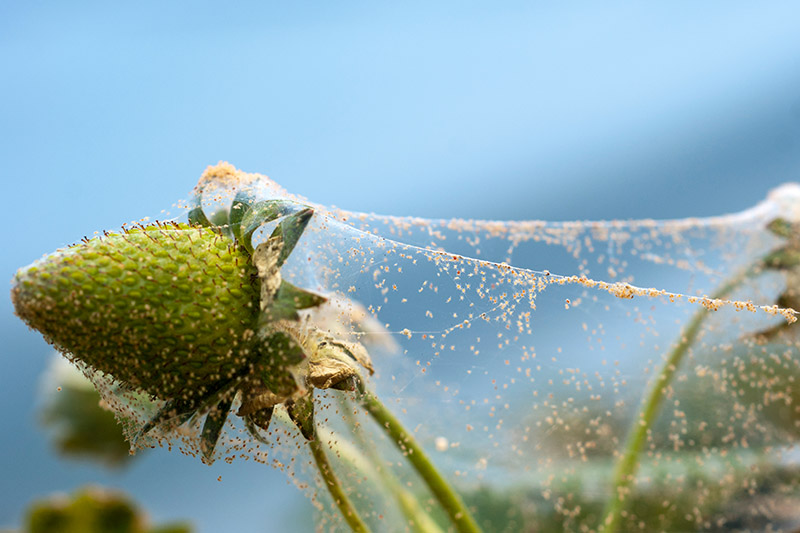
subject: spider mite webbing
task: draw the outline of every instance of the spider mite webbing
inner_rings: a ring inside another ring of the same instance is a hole
[[[800,259],[799,195],[797,186],[786,186],[744,213],[705,219],[554,223],[415,219],[333,210],[287,193],[268,178],[220,164],[204,172],[193,200],[184,205],[187,220],[202,227],[170,223],[122,232],[127,246],[150,250],[154,267],[176,277],[151,280],[180,301],[180,282],[210,299],[189,299],[179,314],[211,305],[203,327],[182,331],[182,344],[239,347],[236,357],[176,374],[170,365],[192,366],[194,356],[160,364],[164,372],[152,386],[156,369],[142,363],[91,374],[107,403],[130,424],[139,446],[160,444],[211,460],[253,459],[283,469],[316,503],[323,528],[341,523],[305,442],[322,442],[343,490],[370,528],[409,522],[409,512],[430,525],[440,519],[426,482],[405,460],[409,454],[369,418],[361,393],[373,393],[412,434],[487,530],[597,528],[605,516],[621,530],[641,522],[668,529],[712,529],[739,522],[753,528],[788,524],[787,510],[798,503],[796,449],[800,369],[794,311]],[[145,318],[157,315],[158,296],[147,295],[147,278],[117,292],[112,273],[98,270],[110,283],[106,306],[122,305]],[[115,377],[152,394],[199,390],[212,399],[200,406],[142,402],[141,396],[118,385]],[[59,263],[40,262],[34,267],[79,286],[82,269],[69,266],[67,249]],[[42,315],[80,338],[87,324],[63,322],[55,291]],[[209,244],[201,256],[195,246],[172,245],[176,231]],[[622,455],[636,462],[623,484],[613,480]],[[624,492],[624,519],[608,498],[617,488]],[[186,317],[164,316],[167,333],[186,324]],[[142,350],[155,355],[167,339],[157,336]],[[754,519],[748,509],[763,508],[765,493],[775,505]],[[250,357],[273,349],[280,357]],[[122,258],[120,280],[131,270]],[[78,365],[98,364],[85,357]],[[78,289],[68,298],[82,300]]]

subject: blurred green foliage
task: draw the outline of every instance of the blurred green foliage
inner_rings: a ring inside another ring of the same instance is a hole
[[[191,533],[192,527],[185,523],[178,523],[151,528],[143,511],[125,495],[119,492],[98,488],[86,488],[76,492],[70,497],[60,495],[37,501],[30,506],[25,517],[23,532],[28,533]]]
[[[743,531],[793,531],[800,527],[800,468],[776,467],[761,463],[748,463],[744,457],[741,465],[735,466],[735,459],[725,466],[727,472],[726,483],[719,484],[719,473],[713,468],[700,468],[693,453],[679,453],[658,465],[649,461],[642,463],[641,473],[647,480],[637,486],[629,502],[621,526],[622,531],[712,532]],[[610,482],[613,462],[603,460],[592,460],[547,486],[535,488],[518,486],[500,490],[485,486],[462,496],[484,531],[498,533],[533,532],[549,533],[595,531],[603,514],[607,491],[598,481]],[[752,491],[749,485],[758,485],[759,491]]]
[[[122,425],[117,421],[112,411],[104,408],[101,396],[89,380],[77,369],[60,356],[51,363],[45,385],[40,413],[40,419],[57,451],[65,457],[87,459],[98,462],[104,466],[118,467],[133,457],[130,453],[130,445],[125,438]]]

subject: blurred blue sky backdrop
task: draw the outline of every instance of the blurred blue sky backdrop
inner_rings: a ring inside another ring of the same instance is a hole
[[[9,280],[16,268],[94,231],[159,212],[187,194],[206,165],[225,159],[245,170],[265,173],[289,189],[324,204],[397,215],[530,219],[665,218],[728,213],[754,205],[774,185],[800,177],[800,4],[794,2],[542,3],[477,3],[239,2],[234,8],[215,3],[4,2],[0,2],[0,174],[6,193],[6,245],[0,274]],[[3,345],[0,399],[4,414],[0,442],[0,525],[15,523],[29,498],[94,479],[133,491],[159,518],[192,517],[206,530],[268,531],[268,518],[297,529],[310,528],[308,512],[296,526],[297,511],[309,508],[277,471],[249,464],[208,468],[175,453],[153,452],[122,474],[107,474],[92,466],[62,463],[52,456],[35,421],[36,384],[50,349],[14,317],[7,297],[0,303]],[[231,510],[223,515],[209,500]]]

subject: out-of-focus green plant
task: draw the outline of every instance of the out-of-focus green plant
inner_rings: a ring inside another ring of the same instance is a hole
[[[673,379],[682,361],[696,341],[704,322],[708,318],[711,308],[707,307],[695,313],[675,345],[667,355],[663,365],[646,394],[628,437],[615,471],[609,499],[600,528],[601,533],[614,533],[619,530],[621,519],[631,497],[631,488],[640,460],[641,451],[659,415],[666,391],[672,384]],[[776,307],[793,309],[799,307],[800,275],[800,225],[776,218],[766,226],[768,230],[785,241],[781,245],[723,283],[711,297],[710,301],[726,298],[746,281],[757,277],[766,271],[773,270],[780,272],[785,278],[786,288],[775,301]],[[775,424],[794,432],[798,428],[800,411],[795,400],[800,400],[800,394],[792,392],[795,379],[794,373],[773,370],[765,376],[754,376],[755,389],[762,388],[766,391],[761,401],[766,408],[765,412]],[[791,319],[761,332],[756,336],[765,341],[797,330],[799,325],[795,316]],[[781,388],[776,385],[785,380],[786,384]],[[769,369],[768,365],[761,364],[761,369]],[[793,365],[796,371],[797,360]],[[757,400],[751,393],[751,399]]]
[[[89,380],[75,367],[59,355],[53,359],[48,369],[42,388],[42,403],[40,411],[40,419],[57,451],[65,457],[85,459],[98,462],[105,466],[120,467],[135,456],[130,453],[130,446],[125,437],[122,427],[111,410],[105,408],[101,396]]]
[[[193,530],[188,523],[176,523],[158,526],[151,526],[144,512],[129,498],[121,492],[98,488],[86,488],[76,491],[72,496],[58,495],[34,502],[27,511],[24,523],[23,533],[189,533]]]
[[[720,484],[714,470],[701,468],[694,462],[696,455],[692,452],[670,453],[671,462],[659,465],[648,459],[642,459],[640,470],[655,481],[632,493],[626,502],[626,509],[637,521],[620,530],[681,532],[697,531],[699,522],[703,531],[720,533],[734,531],[795,531],[798,526],[797,508],[800,504],[800,492],[787,493],[784,488],[800,475],[799,468],[778,467],[750,461],[743,454],[741,468],[730,470],[725,484]],[[473,509],[476,521],[486,531],[497,533],[514,533],[528,530],[545,533],[594,531],[603,515],[606,492],[591,489],[613,472],[613,462],[601,459],[591,459],[572,472],[561,476],[546,487],[514,486],[499,491],[486,486],[464,494],[465,503]],[[747,486],[757,482],[761,490],[754,495]],[[670,483],[669,479],[683,479],[682,483]]]
[[[753,336],[754,340],[763,346],[764,357],[750,363],[739,376],[744,393],[749,400],[759,405],[764,416],[777,428],[796,438],[800,437],[800,359],[796,358],[800,342],[800,321],[792,323],[783,322],[759,332]],[[765,260],[765,268],[781,272],[785,281],[785,288],[777,298],[776,305],[800,310],[800,223],[791,223],[782,219],[776,219],[767,226],[773,234],[785,240],[784,244],[770,254]],[[786,347],[794,345],[794,349]]]

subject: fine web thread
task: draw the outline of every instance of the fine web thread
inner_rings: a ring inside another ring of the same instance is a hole
[[[670,381],[642,439],[636,474],[626,482],[627,501],[620,528],[722,530],[733,523],[752,529],[789,524],[798,495],[795,438],[800,420],[795,409],[795,376],[800,380],[800,358],[793,326],[796,313],[781,297],[793,279],[790,271],[763,264],[762,259],[788,241],[768,228],[777,219],[793,220],[784,203],[773,198],[743,213],[707,219],[555,223],[410,219],[332,210],[291,195],[266,178],[222,166],[213,167],[202,177],[208,211],[227,209],[234,195],[245,188],[264,198],[282,197],[313,206],[316,214],[282,272],[285,280],[330,298],[324,308],[303,312],[307,319],[343,341],[358,343],[368,352],[376,371],[364,384],[402,423],[451,485],[455,486],[480,527],[494,531],[530,529],[577,531],[599,527],[613,489],[611,481],[639,407],[671,349],[679,344],[697,309],[709,310]],[[367,480],[347,460],[366,441],[373,463],[363,474],[385,466],[425,516],[447,529],[447,518],[396,446],[367,416],[369,410],[345,393],[330,392],[316,403],[316,420],[342,487],[366,524],[373,530],[391,530],[388,520],[408,521],[392,490],[372,493],[367,486],[381,483],[382,474]],[[223,461],[246,460],[268,464],[286,473],[314,502],[323,528],[343,525],[298,429],[283,414],[275,416],[262,441],[254,440],[235,416],[228,418],[214,459]],[[87,368],[96,386],[133,436],[158,406]],[[164,446],[201,457],[198,424],[162,425],[137,443],[141,446]],[[757,271],[717,298],[707,296],[754,264]],[[236,398],[230,412],[235,413],[243,400]],[[353,439],[353,423],[359,424],[358,439]],[[385,463],[374,466],[374,451]],[[352,412],[340,413],[343,400]],[[778,334],[762,335],[782,325]]]

